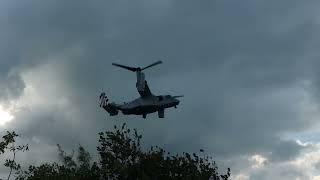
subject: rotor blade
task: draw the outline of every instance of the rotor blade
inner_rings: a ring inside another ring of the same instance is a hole
[[[173,98],[177,98],[184,97],[184,95],[180,95],[176,96],[173,96]]]
[[[133,67],[126,66],[115,63],[112,63],[112,65],[126,69],[134,72],[137,71],[137,68]]]
[[[162,63],[162,61],[158,61],[154,63],[149,65],[150,66],[147,66],[141,69],[142,70],[146,69],[151,67]]]

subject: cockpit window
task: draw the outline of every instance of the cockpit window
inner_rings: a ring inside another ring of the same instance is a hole
[[[168,98],[172,97],[169,95],[164,96],[167,98]]]
[[[158,100],[161,101],[163,100],[163,97],[162,96],[158,96]]]

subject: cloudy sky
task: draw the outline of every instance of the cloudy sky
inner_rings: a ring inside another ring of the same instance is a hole
[[[1,0],[0,8],[0,134],[8,130],[15,130],[22,135],[23,142],[30,144],[31,151],[17,156],[22,161],[35,164],[56,159],[56,143],[60,144],[67,150],[74,149],[80,143],[93,153],[97,144],[97,133],[126,122],[130,128],[137,128],[143,135],[143,141],[146,146],[159,145],[171,151],[178,152],[187,151],[197,153],[201,147],[206,153],[214,156],[223,171],[227,167],[231,168],[234,180],[294,179],[305,180],[320,180],[320,92],[320,71],[318,67],[320,63],[320,14],[318,10],[320,2],[315,0],[241,0],[204,0],[200,1],[186,0],[107,0],[79,0],[75,1],[51,0],[42,1],[34,0]],[[164,64],[146,70],[146,76],[153,94],[185,94],[179,108],[166,110],[165,119],[158,119],[157,114],[151,115],[145,120],[140,117],[130,116],[109,117],[105,112],[98,108],[98,97],[101,91],[106,91],[109,98],[116,102],[129,101],[139,96],[135,88],[135,74],[112,66],[112,62],[135,66],[144,66],[161,59]],[[4,175],[8,172],[0,165],[0,175]]]

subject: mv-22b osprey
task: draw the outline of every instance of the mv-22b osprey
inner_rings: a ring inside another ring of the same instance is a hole
[[[130,102],[122,104],[108,103],[108,99],[109,100],[104,92],[100,94],[100,106],[108,112],[112,116],[118,115],[118,112],[121,111],[125,115],[142,115],[143,118],[146,118],[147,114],[158,112],[158,118],[164,118],[164,112],[166,108],[177,107],[180,101],[176,98],[183,97],[182,95],[178,96],[165,95],[161,95],[155,96],[157,95],[152,94],[145,79],[145,75],[142,71],[153,66],[157,65],[162,63],[162,61],[158,61],[144,68],[136,67],[131,67],[118,64],[112,62],[112,65],[120,67],[126,69],[130,71],[136,72],[137,81],[136,83],[136,87],[140,95],[140,97]]]

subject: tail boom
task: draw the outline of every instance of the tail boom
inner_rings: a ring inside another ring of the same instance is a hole
[[[100,107],[101,107],[105,110],[111,115],[109,116],[113,116],[118,115],[119,111],[119,110],[118,106],[114,103],[108,103],[108,99],[109,100],[105,94],[106,93],[101,93],[100,98]]]
[[[103,110],[104,108],[110,115],[111,116],[119,115],[118,114],[119,111],[117,107],[114,103],[108,103],[107,105],[103,106]]]

